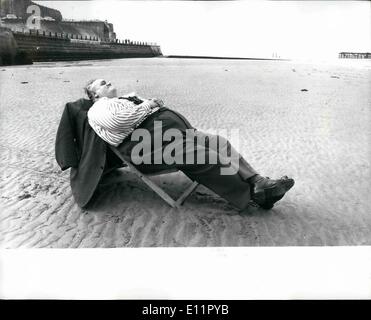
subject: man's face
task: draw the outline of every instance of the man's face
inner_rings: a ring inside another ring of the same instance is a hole
[[[115,87],[111,85],[112,84],[108,81],[103,80],[105,79],[98,79],[94,81],[91,86],[91,89],[96,96],[101,97],[105,97],[112,98],[117,96],[117,91]]]

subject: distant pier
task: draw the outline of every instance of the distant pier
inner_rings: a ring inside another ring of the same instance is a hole
[[[339,54],[339,58],[356,59],[371,59],[371,53],[367,52],[366,53],[348,52],[340,52]]]

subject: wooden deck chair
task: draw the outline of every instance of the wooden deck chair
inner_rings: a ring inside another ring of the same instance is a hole
[[[123,157],[119,150],[115,147],[110,145],[111,150],[119,157],[125,166],[126,166],[134,173],[148,186],[158,195],[173,208],[179,208],[197,187],[199,183],[195,181],[192,182],[180,196],[176,201],[167,193],[160,187],[148,177],[153,176],[160,175],[179,171],[176,168],[168,170],[164,170],[159,172],[149,174],[145,174],[141,172],[131,163]]]

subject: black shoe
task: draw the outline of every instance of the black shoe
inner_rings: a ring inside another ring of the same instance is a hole
[[[293,187],[294,183],[295,183],[293,179],[285,176],[277,180],[266,178],[262,178],[256,181],[252,189],[252,200],[256,203],[262,208],[267,210],[272,208],[276,202],[283,198],[286,192]]]

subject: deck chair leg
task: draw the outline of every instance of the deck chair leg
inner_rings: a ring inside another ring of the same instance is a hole
[[[160,187],[152,181],[145,176],[143,175],[140,176],[143,182],[145,183],[155,192],[165,201],[172,207],[174,208],[178,208],[178,206],[177,202],[173,199],[164,191],[163,191],[161,187]],[[139,170],[138,173],[139,175]]]
[[[198,187],[199,183],[197,181],[193,181],[192,183],[183,193],[177,200],[176,202],[178,206],[181,206],[184,202],[197,187]]]
[[[174,208],[178,208],[178,203],[173,199],[164,191],[156,184],[148,178],[141,172],[132,164],[124,158],[122,154],[115,148],[111,146],[111,149],[123,162],[125,164],[135,173],[139,176],[144,183],[145,183],[155,192],[166,202],[172,207]]]

